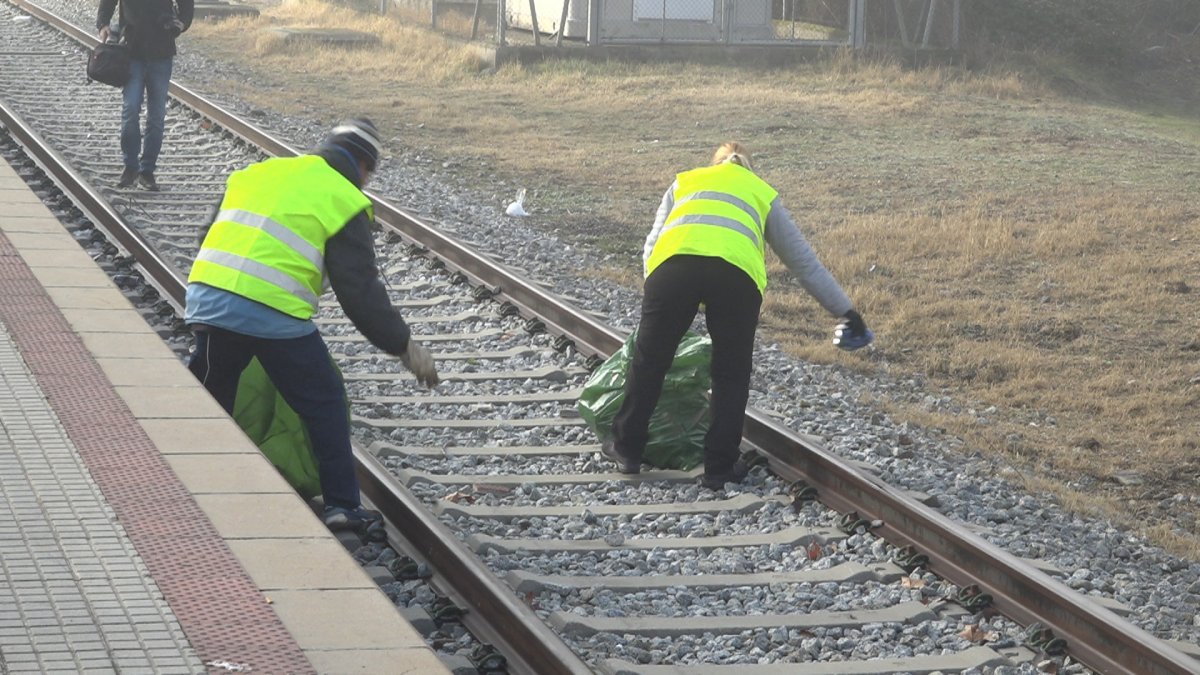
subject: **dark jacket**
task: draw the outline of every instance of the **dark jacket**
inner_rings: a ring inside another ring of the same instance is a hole
[[[364,210],[350,220],[344,228],[326,242],[325,262],[330,284],[346,315],[360,332],[375,346],[391,355],[402,356],[407,350],[410,331],[400,314],[391,303],[376,266],[372,221]],[[315,153],[324,158],[330,166],[356,185],[361,185],[361,178],[346,151],[325,146]]]
[[[140,60],[155,60],[173,57],[176,53],[175,36],[168,25],[176,17],[182,24],[182,30],[186,30],[192,23],[194,11],[194,0],[100,0],[96,24],[97,30],[109,25],[119,3],[118,29],[124,40],[129,45],[132,58]]]
[[[324,261],[330,285],[346,315],[359,331],[376,347],[394,356],[402,356],[407,350],[410,330],[400,314],[391,303],[376,264],[372,223],[365,210],[355,215],[341,230],[326,242]],[[361,186],[361,177],[347,152],[325,144],[314,153],[321,157],[335,170],[357,186]],[[212,219],[198,237],[202,243]],[[219,209],[219,203],[213,210],[213,218]]]

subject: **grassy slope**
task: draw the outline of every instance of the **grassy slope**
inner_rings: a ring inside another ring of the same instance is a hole
[[[870,355],[841,355],[827,345],[832,321],[776,265],[763,328],[798,357],[896,376],[919,375],[980,408],[997,407],[986,427],[969,415],[936,415],[894,402],[880,401],[900,417],[943,427],[966,438],[973,450],[1003,456],[1033,487],[1054,490],[1070,506],[1128,519],[1176,551],[1200,558],[1195,480],[1200,476],[1200,367],[1200,210],[1195,199],[1200,167],[1200,130],[1193,102],[1171,92],[1197,90],[1195,72],[1179,71],[1169,86],[1137,92],[1163,94],[1153,113],[1118,104],[1123,88],[1102,79],[1047,77],[1028,67],[906,69],[890,63],[859,62],[845,55],[791,68],[556,63],[482,71],[472,51],[400,24],[306,1],[274,7],[257,20],[195,25],[185,47],[243,63],[256,73],[256,82],[229,82],[229,88],[266,109],[315,112],[325,119],[368,113],[395,139],[392,151],[449,161],[451,179],[496,190],[497,179],[529,187],[533,221],[568,237],[623,254],[620,267],[593,272],[633,285],[639,281],[641,241],[673,172],[702,164],[720,141],[737,138],[755,150],[760,173],[777,187],[825,262],[859,305],[880,339]],[[252,54],[245,39],[271,25],[339,26],[373,31],[383,37],[383,47],[369,53],[303,48],[260,37]],[[1183,494],[1185,517],[1161,522],[1160,500]],[[1120,488],[1110,477],[1120,470],[1138,471],[1147,484]]]

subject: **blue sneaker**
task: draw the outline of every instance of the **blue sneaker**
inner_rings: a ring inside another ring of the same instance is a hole
[[[835,335],[833,339],[833,344],[840,349],[847,351],[855,351],[872,343],[874,338],[873,332],[868,328],[863,334],[852,334],[845,330],[841,330],[839,326],[839,330],[835,330]]]
[[[387,536],[385,525],[382,515],[376,511],[366,509],[360,506],[354,509],[326,506],[323,515],[323,520],[326,526],[332,531],[354,531],[368,540],[381,542],[386,540]]]
[[[867,327],[859,313],[852,309],[843,314],[843,321],[834,329],[833,345],[845,351],[853,351],[869,345],[874,340],[874,335]]]

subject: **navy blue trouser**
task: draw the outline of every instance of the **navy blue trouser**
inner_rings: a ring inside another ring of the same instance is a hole
[[[206,328],[196,332],[196,348],[189,361],[189,368],[224,409],[232,415],[240,376],[253,357],[257,358],[280,394],[306,425],[316,459],[325,505],[353,509],[360,505],[359,485],[356,477],[350,439],[349,415],[344,383],[318,330],[304,337],[289,339],[272,339],[258,338],[216,328]]]
[[[712,382],[711,423],[705,439],[705,472],[714,476],[728,474],[738,457],[751,375],[754,340],[762,298],[756,284],[746,272],[720,258],[677,254],[661,263],[646,280],[640,321],[632,360],[624,387],[625,399],[615,418],[613,429],[616,450],[624,457],[640,459],[647,441],[649,422],[662,391],[665,376],[671,365],[678,345],[703,303],[707,328],[713,345],[711,368]]]

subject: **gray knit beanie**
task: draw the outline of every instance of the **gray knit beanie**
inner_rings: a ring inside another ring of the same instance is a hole
[[[353,157],[364,162],[368,171],[375,171],[381,152],[381,142],[378,130],[370,119],[363,117],[359,117],[340,122],[331,132],[325,143],[343,148],[351,153]]]

